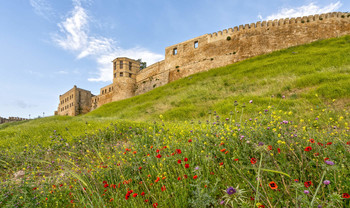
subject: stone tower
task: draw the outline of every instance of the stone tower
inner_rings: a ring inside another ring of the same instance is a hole
[[[135,95],[136,82],[136,75],[140,70],[140,63],[139,61],[123,57],[121,57],[113,60],[113,84],[114,92],[113,94],[112,101],[116,101],[121,100],[132,97]]]

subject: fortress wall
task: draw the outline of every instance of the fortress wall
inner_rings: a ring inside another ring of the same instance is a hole
[[[266,21],[243,25],[214,33],[198,37],[166,48],[165,61],[165,70],[169,70],[169,82],[188,76],[195,73],[208,70],[212,68],[224,66],[252,57],[293,46],[309,43],[317,40],[330,38],[350,34],[350,16],[346,13],[338,13],[334,12],[320,15],[315,15],[304,17]],[[193,48],[192,45],[195,40],[199,40],[199,44],[198,48]],[[177,50],[177,55],[172,54],[175,47]],[[232,40],[226,40],[229,35]]]
[[[168,83],[168,72],[164,70],[165,68],[164,66],[165,60],[158,62],[142,70],[137,74],[136,79],[136,86],[135,95],[137,95],[142,94],[151,90],[157,87],[164,85]]]
[[[75,87],[60,97],[60,103],[58,109],[58,115],[78,115],[81,109],[83,114],[90,109],[95,109],[100,106],[107,103],[128,98],[137,95],[145,93],[155,88],[184,77],[214,68],[225,66],[248,58],[298,45],[309,43],[318,40],[341,36],[350,34],[350,13],[333,12],[325,14],[265,21],[242,25],[213,33],[204,35],[170,46],[165,49],[165,60],[156,63],[140,71],[139,70],[139,62],[125,57],[121,57],[114,60],[113,83],[101,89],[101,94],[91,98],[91,92],[83,90]],[[121,61],[125,61],[125,64],[132,62],[132,69],[126,67],[122,69],[118,64]],[[84,98],[78,96],[84,91]],[[73,106],[66,106],[73,101]]]

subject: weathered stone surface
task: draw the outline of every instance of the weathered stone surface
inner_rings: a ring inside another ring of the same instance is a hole
[[[65,115],[74,116],[90,112],[91,108],[91,99],[92,95],[90,91],[84,90],[76,87],[75,85],[73,88],[64,94],[59,97],[60,98],[60,102],[57,111],[57,115]]]
[[[248,58],[298,45],[309,43],[318,40],[342,36],[350,34],[350,13],[333,12],[331,13],[294,18],[288,19],[272,20],[242,25],[225,30],[204,35],[170,46],[165,49],[165,60],[156,63],[140,71],[140,65],[139,61],[123,57],[113,60],[113,83],[101,89],[100,95],[94,96],[86,97],[85,101],[89,99],[91,102],[84,102],[85,110],[80,113],[84,113],[97,108],[106,103],[124,99],[147,92],[155,88],[187,76],[214,68],[225,66]],[[75,111],[71,111],[67,109],[60,113],[60,105],[58,111],[58,115],[77,115]],[[69,90],[65,95],[69,96]]]

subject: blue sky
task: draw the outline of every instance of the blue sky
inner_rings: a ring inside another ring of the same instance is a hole
[[[9,1],[1,0],[0,5],[0,117],[16,116],[28,118],[31,114],[31,118],[44,115],[52,115],[57,108],[59,95],[64,93],[75,85],[81,88],[89,90],[94,94],[98,94],[100,88],[111,83],[112,77],[112,68],[111,61],[118,56],[125,56],[136,59],[141,58],[149,65],[164,58],[165,47],[208,33],[214,32],[240,25],[263,20],[306,15],[335,11],[350,12],[350,0],[320,0],[316,1],[286,0],[275,1],[271,0],[244,1],[234,0],[83,0],[13,0]]]

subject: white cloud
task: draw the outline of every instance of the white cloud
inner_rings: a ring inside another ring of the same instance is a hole
[[[164,55],[157,54],[143,48],[139,48],[125,49],[118,47],[117,43],[114,39],[100,36],[91,35],[89,29],[89,25],[91,18],[82,6],[81,1],[77,0],[73,0],[74,8],[66,19],[58,24],[60,31],[52,36],[53,41],[59,46],[65,50],[75,52],[78,59],[80,59],[89,56],[93,57],[98,65],[98,69],[97,78],[88,78],[89,81],[112,81],[112,66],[111,61],[119,56],[127,57],[135,59],[141,58],[149,64],[151,64],[164,59]]]
[[[35,13],[43,17],[48,20],[54,15],[53,9],[47,1],[48,0],[30,0],[30,4],[33,8]]]
[[[278,13],[274,14],[271,15],[265,18],[267,20],[271,20],[284,18],[299,17],[311,15],[315,14],[319,14],[331,12],[338,10],[342,5],[342,4],[339,0],[338,2],[329,4],[322,8],[314,3],[313,2],[307,5],[295,8],[285,8],[281,9]]]
[[[56,72],[56,74],[60,74],[63,75],[68,74],[68,72],[63,70],[59,70],[61,71]]]

